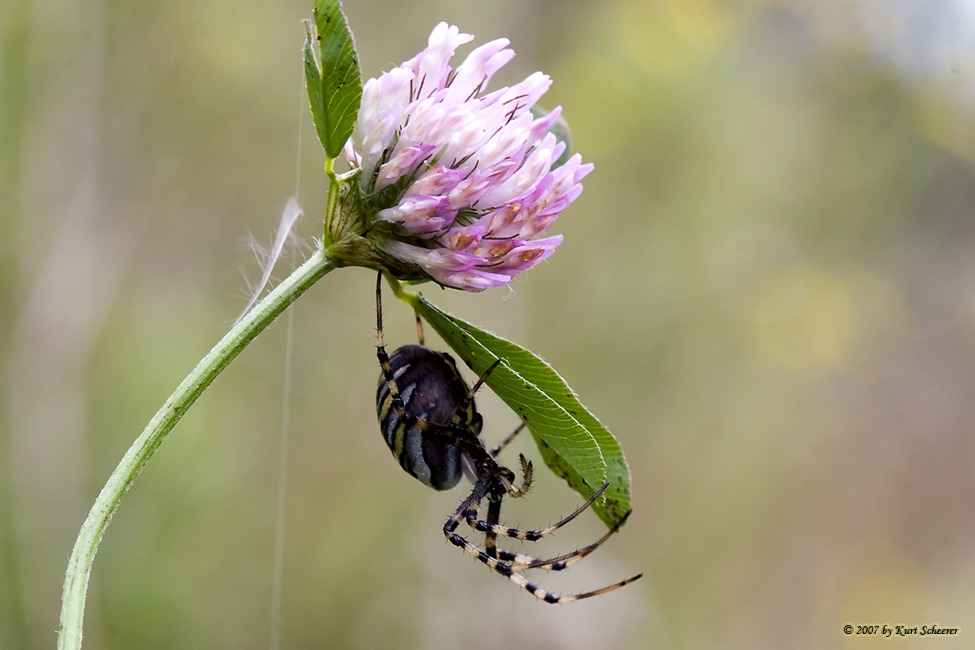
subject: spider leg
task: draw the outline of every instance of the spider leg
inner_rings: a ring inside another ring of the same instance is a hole
[[[449,444],[469,453],[478,458],[486,453],[476,437],[472,436],[464,429],[450,425],[439,424],[418,418],[406,412],[398,413],[402,421],[400,425],[407,428],[411,427],[444,438]]]
[[[418,311],[414,310],[415,317],[417,329],[418,339],[418,343],[421,345],[425,345],[423,329],[422,323],[420,315]]]
[[[610,530],[594,543],[572,552],[550,559],[539,559],[529,556],[496,548],[496,532],[489,528],[485,533],[485,552],[492,557],[510,563],[511,570],[516,572],[534,568],[557,571],[563,570],[587,556],[608,540],[625,522],[632,511],[628,511]],[[500,516],[501,494],[496,499],[489,496],[489,505],[486,523],[490,525],[498,525]]]
[[[391,368],[388,355],[384,346],[381,290],[382,274],[380,271],[377,276],[376,295],[377,331],[377,355],[385,380],[389,387],[389,392],[392,404],[397,407],[397,410],[401,409],[405,410],[402,399]]]
[[[558,603],[571,602],[600,595],[617,589],[627,585],[641,578],[643,574],[639,574],[627,579],[600,589],[578,594],[559,596],[542,589],[530,582],[519,573],[515,572],[505,574],[517,584],[545,602],[554,604]]]
[[[618,522],[598,540],[594,543],[577,550],[551,559],[543,560],[536,559],[523,555],[502,551],[498,551],[496,556],[500,559],[511,562],[513,571],[520,571],[535,568],[558,571],[562,570],[584,558],[608,540],[611,536],[617,532],[629,516],[632,511],[628,511],[619,522]]]
[[[490,455],[493,457],[497,457],[502,450],[515,438],[517,434],[523,430],[526,425],[522,423],[508,436],[499,444],[490,450]]]
[[[492,475],[483,473],[478,479],[471,493],[460,505],[448,519],[443,528],[445,535],[450,542],[462,548],[495,569],[497,562],[486,553],[455,532],[461,520],[466,518],[471,511],[475,519],[480,503],[484,498],[492,481]],[[500,514],[500,501],[498,501],[497,509]]]
[[[461,548],[498,573],[508,578],[544,602],[551,603],[570,602],[599,595],[622,587],[642,577],[640,574],[609,586],[596,590],[573,595],[559,596],[546,591],[530,582],[510,565],[488,554],[455,532],[461,520],[469,517],[472,512],[475,519],[478,506],[495,480],[490,474],[484,474],[479,479],[470,496],[465,499],[444,525],[444,533],[448,541]],[[500,499],[498,505],[498,512],[500,507]],[[489,506],[489,519],[491,515]]]
[[[529,541],[536,541],[554,532],[574,519],[589,507],[609,486],[609,481],[601,487],[582,505],[569,515],[560,521],[548,527],[538,531],[529,531],[516,529],[482,520],[477,520],[477,509],[476,504],[470,504],[475,507],[468,507],[465,516],[469,525],[476,531],[486,533],[490,531],[498,535]],[[479,505],[480,498],[476,501]]]
[[[487,521],[495,524],[499,523],[502,495],[495,497],[489,497]],[[485,534],[485,551],[489,556],[500,559],[498,550],[496,546],[497,534],[492,530],[488,530]],[[499,552],[503,555],[507,553],[504,551]]]
[[[462,419],[462,415],[467,409],[473,399],[475,394],[482,385],[497,366],[501,363],[502,359],[497,358],[479,378],[471,388],[467,395],[458,403],[453,417],[451,421],[452,424],[459,424]]]

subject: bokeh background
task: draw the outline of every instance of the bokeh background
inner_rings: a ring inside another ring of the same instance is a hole
[[[563,104],[583,159],[596,163],[583,195],[555,224],[566,240],[555,257],[505,288],[474,295],[425,289],[437,304],[534,350],[550,361],[621,441],[633,472],[635,513],[620,536],[565,574],[536,576],[545,588],[564,593],[595,588],[643,571],[643,581],[593,601],[553,607],[537,601],[445,543],[439,527],[463,494],[431,492],[399,470],[380,438],[375,418],[373,273],[352,269],[326,276],[294,309],[280,629],[282,648],[610,648],[700,649],[963,648],[975,643],[975,2],[964,0],[503,0],[345,1],[365,76],[375,76],[414,54],[441,19],[486,40],[507,35],[518,55],[493,84],[512,83],[540,68],[555,78],[546,104]],[[153,412],[240,313],[259,268],[251,241],[268,244],[286,199],[296,192],[305,210],[298,259],[321,229],[325,163],[304,104],[300,51],[310,0],[171,0],[147,2],[5,0],[0,15],[0,649],[53,648],[64,567],[78,529],[104,481]],[[288,322],[283,319],[251,346],[208,391],[155,455],[123,503],[100,547],[88,594],[86,648],[259,648],[269,646]],[[505,508],[507,524],[533,527],[553,521],[579,500],[552,475],[542,471],[530,496]],[[886,639],[845,636],[843,624],[961,626],[953,638]],[[604,529],[588,514],[538,551],[549,556],[589,543]],[[515,427],[515,417],[485,391],[486,439],[497,441]],[[389,299],[387,339],[393,346],[414,340],[412,312]],[[534,455],[527,438],[511,449]]]

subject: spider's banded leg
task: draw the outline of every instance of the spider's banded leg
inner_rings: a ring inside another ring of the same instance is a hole
[[[613,534],[617,532],[631,513],[627,511],[626,515],[596,542],[580,549],[551,559],[539,559],[525,555],[502,550],[496,550],[492,554],[490,547],[488,550],[491,556],[511,564],[510,569],[516,572],[536,568],[556,571],[560,571],[577,562],[591,553],[608,540]],[[489,513],[488,523],[497,523],[496,519],[492,520]],[[485,537],[491,536],[490,531]]]
[[[497,559],[509,562],[515,562],[521,565],[532,565],[540,561],[529,556],[498,549],[496,545],[497,535],[493,529],[488,529],[485,533],[485,552],[490,556]],[[489,497],[489,504],[486,522],[492,526],[499,524],[501,504],[503,493],[494,500]]]
[[[492,457],[497,457],[502,450],[515,438],[517,434],[523,430],[526,425],[522,423],[508,436],[500,443],[489,451]]]
[[[401,419],[401,426],[413,427],[421,431],[441,437],[449,444],[469,453],[475,461],[486,457],[486,452],[479,442],[477,438],[461,427],[456,429],[449,425],[442,425],[415,417],[405,411],[401,413],[397,412]]]
[[[389,390],[387,400],[379,414],[380,421],[384,420],[390,407],[394,408],[398,417],[396,430],[413,428],[442,438],[450,445],[469,453],[476,459],[486,457],[487,453],[477,438],[465,429],[451,425],[444,425],[422,419],[408,412],[404,405],[393,377],[389,375],[386,379]]]
[[[575,601],[603,594],[625,586],[641,578],[642,573],[615,584],[596,590],[579,594],[559,596],[544,590],[530,582],[520,573],[512,569],[510,565],[488,555],[456,533],[451,533],[446,536],[450,542],[472,554],[480,561],[502,575],[508,578],[533,595],[547,603],[559,603]]]
[[[553,558],[545,560],[532,558],[528,556],[503,551],[498,551],[496,555],[499,559],[510,562],[512,571],[522,571],[535,568],[557,571],[563,570],[587,556],[608,540],[611,536],[617,532],[629,516],[632,511],[628,511],[621,520],[617,523],[598,540],[594,543],[572,552]]]
[[[569,602],[599,595],[622,587],[640,578],[642,574],[600,589],[583,593],[564,596],[558,596],[544,590],[530,582],[510,565],[491,556],[486,552],[481,550],[462,536],[454,532],[461,519],[472,510],[476,513],[478,505],[483,498],[485,489],[491,478],[488,474],[479,480],[471,494],[450,517],[444,527],[445,537],[453,544],[461,548],[495,571],[511,580],[538,598],[548,603],[556,603]]]
[[[467,521],[470,526],[479,532],[486,532],[490,530],[499,535],[529,541],[536,541],[554,532],[571,521],[588,508],[609,486],[609,481],[602,486],[582,505],[569,515],[560,521],[548,527],[538,531],[528,531],[511,528],[497,524],[493,524],[483,520],[476,520],[476,508],[472,511],[468,509]]]
[[[558,596],[542,589],[531,583],[523,576],[518,572],[502,573],[520,586],[528,591],[541,600],[545,602],[554,604],[558,603],[571,602],[600,595],[617,589],[627,585],[641,578],[642,573],[622,581],[606,587],[588,592],[562,596]]]
[[[382,272],[377,273],[376,296],[377,336],[377,355],[385,381],[388,387],[390,403],[396,408],[398,414],[401,418],[405,413],[405,406],[390,363],[389,357],[384,345],[382,299],[381,285],[382,281]]]
[[[495,497],[489,497],[487,521],[493,524],[499,524],[502,495]],[[492,530],[488,530],[485,534],[485,551],[490,557],[499,558],[498,551],[496,545],[497,534]],[[504,550],[499,552],[503,554],[507,554]]]
[[[496,551],[495,539],[490,533],[486,533],[486,545],[489,551],[483,551],[464,537],[455,532],[461,521],[466,519],[469,523],[476,520],[480,504],[492,487],[501,488],[497,484],[493,474],[485,473],[480,476],[472,492],[460,505],[448,519],[443,529],[446,538],[453,544],[461,548],[488,566],[506,575],[510,572],[507,565],[490,555],[491,547]],[[504,495],[503,489],[499,489],[498,501],[489,501],[489,520],[494,513],[495,518],[500,515],[500,499]]]
[[[418,311],[414,310],[415,317],[416,323],[417,328],[418,340],[419,345],[425,345],[423,329],[422,323],[420,315]]]
[[[456,425],[462,421],[463,415],[467,410],[476,393],[484,382],[497,366],[502,362],[498,357],[478,379],[467,394],[458,404],[450,423]]]
[[[473,508],[475,516],[481,502],[485,496],[492,481],[492,476],[489,474],[483,474],[478,479],[470,495],[462,501],[460,505],[448,519],[443,528],[445,536],[452,541],[452,536],[456,536],[454,531],[456,530],[461,520],[465,519],[467,512]],[[474,554],[477,555],[483,552],[474,545]]]
[[[377,277],[376,294],[377,334],[377,355],[384,377],[390,388],[390,394],[395,395],[394,399],[398,400],[402,403],[397,386],[393,377],[393,373],[389,363],[389,358],[384,346],[382,311],[382,301],[381,292],[382,272],[379,272]]]
[[[460,505],[446,522],[443,529],[445,536],[449,542],[467,552],[486,565],[499,573],[508,577],[537,596],[541,593],[540,598],[546,599],[555,597],[526,582],[523,577],[511,571],[509,565],[490,555],[491,550],[497,551],[490,533],[486,534],[488,551],[483,551],[464,537],[455,532],[462,519],[476,519],[480,503],[486,495],[487,490],[495,480],[491,474],[483,474],[478,480],[471,494]],[[488,518],[492,518],[492,513],[499,517],[500,509],[500,496],[498,501],[490,501]],[[552,599],[547,602],[558,602]]]
[[[511,553],[502,550],[498,551],[496,547],[496,541],[497,535],[494,529],[490,528],[485,533],[485,549],[488,555],[495,557],[502,557],[507,560],[518,558],[520,562],[530,562],[535,560],[529,557]],[[515,488],[505,483],[506,492],[514,497],[523,496],[528,490],[531,484],[532,470],[531,463],[526,461],[524,455],[520,455],[523,472],[523,482],[521,487]],[[504,493],[489,496],[489,504],[486,522],[492,526],[499,525],[501,504]],[[476,520],[476,511],[473,516]],[[473,520],[467,519],[468,523]]]

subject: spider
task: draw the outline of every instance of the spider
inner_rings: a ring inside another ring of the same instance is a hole
[[[519,499],[527,493],[532,481],[532,464],[520,455],[522,478],[521,485],[515,485],[515,473],[497,462],[496,457],[524,426],[520,426],[499,445],[488,451],[480,437],[482,418],[475,408],[474,395],[501,360],[497,359],[470,389],[461,376],[451,355],[425,347],[420,316],[416,314],[419,344],[406,344],[388,355],[383,342],[381,272],[376,287],[377,331],[377,355],[382,370],[377,391],[377,412],[383,437],[403,469],[426,485],[438,490],[447,490],[457,486],[463,473],[474,483],[473,490],[448,519],[443,528],[446,539],[546,603],[568,602],[596,596],[622,587],[640,578],[641,574],[603,588],[579,594],[557,596],[529,582],[522,573],[529,569],[563,570],[588,555],[615,533],[629,516],[629,512],[596,542],[578,550],[550,559],[540,559],[496,548],[498,536],[536,542],[573,520],[603,494],[610,483],[603,484],[585,503],[559,522],[537,531],[513,529],[499,524],[501,504],[504,495]],[[474,530],[485,534],[484,551],[456,531],[462,519]],[[479,507],[486,498],[488,502],[487,519],[479,519]]]

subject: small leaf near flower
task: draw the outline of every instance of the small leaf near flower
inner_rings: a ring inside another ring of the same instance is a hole
[[[485,382],[528,426],[548,467],[585,498],[589,498],[607,480],[610,484],[603,497],[592,506],[602,521],[612,528],[630,509],[630,472],[620,446],[613,436],[580,402],[561,376],[543,360],[525,348],[485,331],[441,310],[418,295],[402,290],[397,283],[392,283],[397,295],[419,312],[461,359],[476,373],[481,374],[498,358],[502,360]]]
[[[573,152],[571,138],[571,133],[568,121],[560,114],[553,124],[549,127],[548,132],[554,135],[557,141],[565,144],[565,149],[552,165],[552,169],[558,168],[568,161]],[[530,107],[530,113],[537,119],[541,119],[549,115],[551,111],[542,108],[537,105]]]
[[[307,34],[303,52],[307,91],[317,132],[329,159],[337,159],[353,131],[361,102],[362,88],[358,61],[352,37],[338,0],[315,0],[313,21],[305,21]]]

